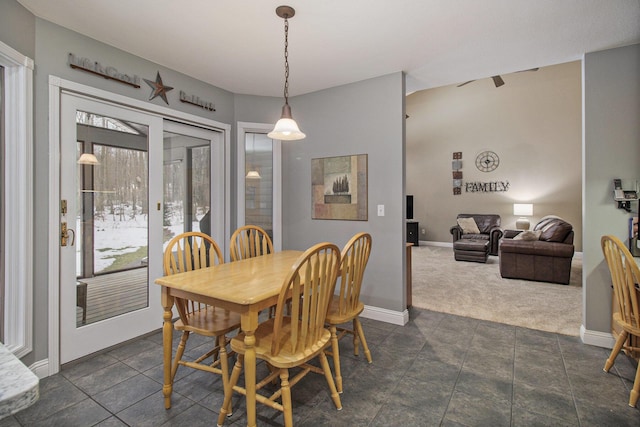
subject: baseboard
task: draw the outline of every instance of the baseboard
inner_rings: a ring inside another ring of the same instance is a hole
[[[427,246],[446,247],[453,247],[453,243],[451,242],[445,242],[425,241],[419,241],[420,246],[421,245]]]
[[[393,324],[402,326],[408,323],[409,319],[409,314],[407,309],[401,312],[370,306],[365,305],[364,309],[360,316],[364,318],[380,321]]]
[[[610,349],[613,348],[615,341],[612,334],[598,331],[592,331],[588,330],[581,324],[580,331],[580,336],[582,340],[585,344],[601,347]]]
[[[48,377],[50,375],[49,370],[49,364],[48,359],[43,359],[45,360],[38,361],[29,366],[29,369],[40,379]]]

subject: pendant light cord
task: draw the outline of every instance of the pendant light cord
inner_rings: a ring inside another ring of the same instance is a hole
[[[288,80],[289,74],[288,51],[288,29],[289,25],[288,22],[288,18],[285,14],[284,22],[285,36],[285,42],[284,46],[285,46],[284,52],[285,64],[285,77],[284,92],[285,104],[288,105]]]

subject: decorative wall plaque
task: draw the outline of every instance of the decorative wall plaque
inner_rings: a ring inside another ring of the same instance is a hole
[[[367,154],[313,159],[311,172],[312,184],[312,219],[358,220],[368,221],[367,182]]]

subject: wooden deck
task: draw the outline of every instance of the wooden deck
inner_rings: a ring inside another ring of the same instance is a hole
[[[76,310],[77,327],[93,323],[142,308],[147,307],[148,303],[148,270],[147,267],[78,280],[87,284],[86,322],[83,324],[83,310],[79,301]]]

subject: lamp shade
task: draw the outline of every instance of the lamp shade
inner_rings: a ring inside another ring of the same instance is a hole
[[[513,214],[517,216],[532,216],[533,214],[533,204],[513,204]]]

